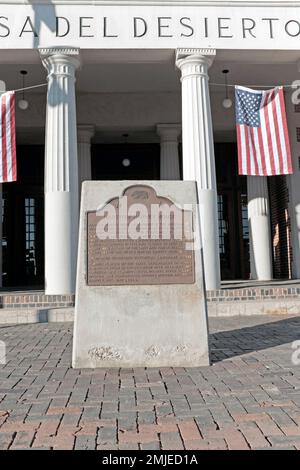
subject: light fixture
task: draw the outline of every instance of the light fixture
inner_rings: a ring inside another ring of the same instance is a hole
[[[229,72],[229,70],[227,69],[225,69],[221,72],[224,74],[225,78],[225,97],[222,102],[223,107],[226,109],[230,109],[232,106],[232,100],[229,98],[228,93],[228,85],[227,76]]]
[[[131,163],[130,160],[131,159],[125,158],[122,160],[122,165],[125,167],[129,167]]]
[[[128,157],[124,157],[122,161],[122,165],[127,168],[128,167],[131,165],[131,161]],[[122,134],[123,139],[124,137],[124,144],[127,144],[128,143],[127,140],[129,136],[129,134],[128,133],[124,133],[125,134]]]
[[[23,87],[22,94],[22,99],[19,100],[18,103],[19,108],[24,111],[28,109],[29,105],[28,101],[25,98],[25,89],[24,91],[25,85],[25,76],[26,76],[28,72],[25,70],[21,70],[20,73],[22,77],[22,89]]]

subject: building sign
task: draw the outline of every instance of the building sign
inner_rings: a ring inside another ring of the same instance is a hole
[[[193,47],[227,49],[299,49],[300,31],[300,12],[298,7],[251,7],[247,6],[211,7],[196,5],[191,6],[173,5],[158,6],[150,5],[93,5],[35,4],[31,5],[17,4],[2,4],[0,10],[0,48],[13,48],[24,49],[50,46],[70,46],[84,48],[114,49],[127,48],[178,48]]]

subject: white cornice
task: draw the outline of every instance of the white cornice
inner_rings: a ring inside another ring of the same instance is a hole
[[[5,1],[0,0],[0,5],[18,4],[31,5],[45,5],[49,4],[56,5],[106,5],[108,6],[112,5],[134,6],[149,6],[153,5],[158,6],[223,6],[250,7],[248,6],[263,7],[295,7],[300,6],[300,0],[293,1],[287,0],[276,1],[272,0],[203,0],[3,0]]]

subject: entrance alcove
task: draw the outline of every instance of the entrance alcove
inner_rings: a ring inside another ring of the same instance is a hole
[[[76,86],[77,112],[77,123],[95,126],[95,135],[92,139],[91,154],[92,179],[160,179],[160,139],[156,131],[157,124],[181,123],[181,89],[179,73],[174,64],[175,56],[174,50],[139,51],[118,51],[82,50],[82,66],[78,74]],[[249,237],[247,221],[247,196],[246,179],[237,176],[234,107],[228,110],[223,108],[224,88],[213,85],[223,80],[222,72],[225,68],[230,70],[229,79],[232,83],[250,84],[255,81],[258,85],[288,83],[295,79],[295,64],[298,56],[294,51],[278,52],[275,56],[266,51],[248,51],[246,55],[236,51],[218,51],[210,72],[210,93],[214,133],[218,196],[219,228],[219,240],[222,276],[222,280],[249,279]],[[44,143],[46,96],[46,87],[25,92],[30,107],[25,111],[17,110],[18,168],[18,182],[3,185],[4,207],[3,224],[4,236],[3,240],[4,288],[44,288],[44,183]],[[13,58],[11,52],[0,50],[0,59],[2,66],[0,79],[5,81],[8,89],[20,88],[19,78],[21,69],[28,69],[28,85],[46,83],[46,74],[37,51],[14,51]],[[297,199],[297,188],[290,178],[283,178],[286,184],[280,187],[288,202],[282,209],[291,217],[290,228],[295,222],[294,203]],[[293,148],[300,144],[293,138],[298,116],[287,100],[290,129]],[[277,238],[276,225],[282,218],[276,208],[271,208],[274,213],[272,221],[272,236]],[[279,264],[275,263],[277,277],[291,275],[290,270],[280,268]],[[284,261],[285,251],[278,249],[278,242],[275,251]],[[269,190],[273,195],[277,190],[271,182]],[[289,257],[296,259],[296,254],[289,250]],[[181,156],[181,146],[179,137],[179,153]],[[34,251],[30,246],[30,242],[34,242]],[[180,158],[181,174],[182,179],[182,162]],[[233,88],[229,93],[233,99]]]

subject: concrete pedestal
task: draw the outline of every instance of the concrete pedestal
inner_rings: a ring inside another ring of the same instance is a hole
[[[161,367],[165,366],[188,367],[209,365],[207,311],[202,262],[202,251],[199,246],[194,252],[194,271],[193,280],[183,284],[119,285],[88,285],[88,264],[93,263],[95,259],[88,259],[87,250],[87,213],[105,205],[110,201],[118,198],[133,185],[139,185],[136,191],[137,196],[143,198],[143,184],[154,190],[158,198],[167,198],[177,205],[189,204],[190,215],[193,219],[198,241],[199,233],[196,182],[154,181],[101,181],[101,182],[83,182],[80,221],[80,231],[75,316],[72,365],[76,368],[117,367]]]

